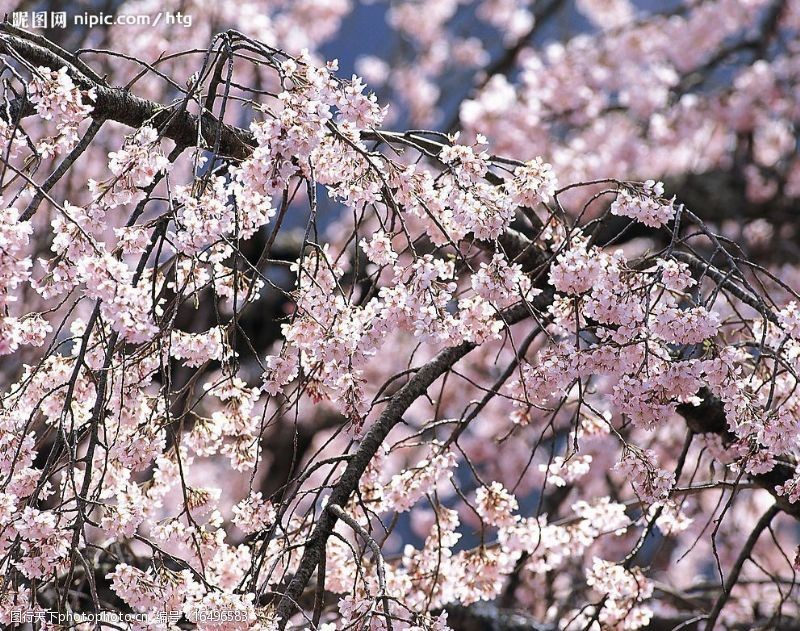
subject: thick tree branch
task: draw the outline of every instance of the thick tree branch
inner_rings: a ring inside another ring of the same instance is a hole
[[[728,577],[725,581],[721,592],[715,603],[711,613],[707,619],[705,627],[706,631],[713,631],[720,614],[725,604],[729,599],[732,589],[736,586],[742,568],[744,564],[751,556],[753,549],[761,534],[769,525],[780,510],[777,504],[773,504],[761,517],[751,532],[740,553]]]
[[[435,358],[420,368],[414,375],[391,399],[377,420],[370,428],[333,489],[328,499],[328,504],[347,505],[369,463],[377,452],[392,429],[401,421],[404,414],[415,400],[424,394],[433,383],[476,347],[475,343],[465,342],[441,351]],[[284,629],[319,562],[321,555],[337,521],[336,515],[324,510],[305,545],[299,566],[277,606],[276,615],[280,620],[280,629]],[[521,321],[530,314],[530,305],[523,304],[509,309],[505,314],[505,320],[509,325]],[[538,297],[533,307],[540,308],[552,300],[552,294],[546,292]]]
[[[686,421],[688,426],[697,433],[712,433],[721,436],[724,443],[729,444],[735,440],[735,435],[730,431],[724,408],[723,402],[706,389],[702,389],[698,394],[702,399],[700,405],[682,404],[677,407],[677,411]],[[793,504],[789,502],[787,498],[778,494],[775,487],[781,485],[793,478],[796,470],[796,463],[787,461],[778,461],[772,470],[766,473],[748,475],[749,479],[759,487],[769,492],[776,499],[776,504],[781,510],[800,520],[800,502]]]
[[[182,109],[178,103],[166,106],[141,98],[122,88],[109,87],[89,77],[71,62],[68,58],[17,33],[27,34],[5,24],[0,24],[0,53],[23,59],[35,67],[43,66],[55,71],[66,66],[75,84],[83,90],[95,89],[96,99],[92,116],[97,120],[112,120],[134,128],[139,128],[147,124],[158,128],[163,135],[181,146],[195,146],[200,142],[206,148],[214,147],[219,136],[219,154],[224,157],[241,160],[249,156],[256,142],[248,131],[221,122],[208,111],[198,116]],[[29,102],[16,99],[9,107],[12,119],[6,122],[14,122],[35,113]],[[5,108],[0,108],[0,116],[6,117]]]

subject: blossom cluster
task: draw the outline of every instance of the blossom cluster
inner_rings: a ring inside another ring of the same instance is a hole
[[[522,162],[493,159],[486,139],[378,132],[387,114],[358,77],[340,82],[334,62],[321,66],[308,54],[267,56],[271,82],[249,131],[253,151],[223,166],[196,153],[185,164],[164,155],[165,129],[144,125],[101,156],[100,175],[82,179],[80,194],[41,207],[49,218],[24,222],[16,205],[0,204],[0,355],[13,354],[0,413],[0,567],[21,578],[0,595],[0,621],[5,625],[11,600],[31,601],[26,586],[64,580],[85,548],[97,551],[112,591],[135,612],[182,617],[202,629],[276,629],[285,622],[258,597],[315,573],[326,594],[319,629],[384,628],[449,631],[444,606],[495,600],[510,589],[522,605],[563,627],[643,628],[649,623],[657,566],[633,567],[637,537],[659,537],[681,549],[695,534],[694,504],[682,498],[684,474],[672,453],[691,418],[713,399],[724,413],[722,425],[691,433],[686,453],[712,481],[695,486],[700,507],[734,475],[750,476],[785,505],[800,502],[800,473],[772,485],[798,451],[800,319],[796,302],[780,299],[774,310],[738,286],[756,272],[731,271],[723,282],[664,250],[653,256],[654,241],[606,247],[564,218],[554,168],[541,157]],[[95,96],[77,89],[67,71],[46,72],[30,88],[39,117],[54,122],[70,148]],[[641,185],[617,182],[608,212],[654,229],[670,225],[679,210],[652,179]],[[524,58],[526,84],[546,86],[534,100],[591,126],[592,94],[569,91],[540,71],[535,56]],[[417,44],[436,40],[437,30],[455,14],[457,3],[442,2],[427,16],[402,1],[390,8],[390,19]],[[534,19],[522,2],[486,0],[476,11],[510,32]],[[290,255],[276,254],[279,223],[307,202],[311,223]],[[578,8],[608,34],[631,17],[629,4],[583,1]],[[667,67],[653,81],[650,97],[617,89],[619,100],[634,111],[648,112],[675,81]],[[543,594],[591,599],[602,603],[582,612],[539,606]],[[339,507],[349,516],[319,536],[355,474],[357,487]],[[549,68],[584,49],[579,41],[547,53]],[[323,229],[321,195],[346,209]],[[480,57],[466,42],[446,41],[440,48]],[[235,612],[225,624],[204,618],[204,610]],[[580,142],[549,159],[564,166]],[[753,506],[731,501],[736,518]],[[44,247],[36,247],[41,225],[49,233]],[[418,544],[397,538],[411,528]],[[532,271],[525,254],[544,262]],[[567,176],[594,168],[577,164]]]
[[[29,254],[30,238],[34,229],[29,221],[20,221],[20,213],[14,206],[8,207],[0,200],[0,264],[0,308],[5,313],[0,319],[0,329],[2,333],[0,344],[0,354],[4,355],[15,352],[22,345],[27,344],[41,346],[52,329],[47,321],[36,313],[28,313],[23,318],[7,315],[17,301],[17,296],[29,279],[32,262]]]
[[[649,227],[661,227],[673,219],[675,215],[674,202],[662,200],[664,190],[663,183],[649,180],[644,183],[642,193],[635,193],[622,188],[610,208],[610,212],[615,215],[632,218]]]
[[[94,196],[97,204],[109,209],[137,201],[143,197],[142,189],[150,185],[158,175],[167,169],[169,162],[161,149],[158,132],[152,126],[144,126],[126,139],[123,148],[109,154],[108,169],[114,177],[108,181],[99,183],[89,179],[89,189]]]
[[[56,71],[43,67],[36,68],[29,85],[30,99],[39,117],[55,124],[57,135],[43,139],[37,143],[37,150],[45,157],[71,151],[80,139],[78,132],[80,124],[90,116],[93,110],[91,102],[96,100],[96,89],[81,90],[75,84],[65,65]]]

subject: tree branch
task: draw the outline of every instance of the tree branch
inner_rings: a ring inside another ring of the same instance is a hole
[[[347,505],[369,463],[393,428],[400,422],[404,414],[415,400],[424,394],[433,383],[476,347],[475,343],[466,342],[443,350],[432,360],[420,368],[409,381],[400,388],[366,434],[332,491],[327,503],[342,506]],[[278,604],[275,615],[280,619],[279,628],[284,629],[313,573],[319,561],[338,518],[329,511],[323,511],[305,546],[298,568]],[[530,313],[530,305],[523,304],[509,309],[503,318],[509,325],[525,319]],[[538,308],[552,300],[552,295],[547,292],[538,296],[534,306]]]
[[[209,112],[205,112],[200,116],[187,112],[176,103],[166,106],[141,98],[122,88],[109,87],[90,78],[70,61],[66,56],[30,40],[28,34],[3,23],[0,27],[0,52],[24,60],[35,67],[42,66],[55,71],[66,66],[73,81],[78,87],[85,90],[94,89],[97,95],[92,115],[95,120],[112,120],[134,128],[139,128],[147,124],[157,127],[163,135],[181,146],[197,146],[199,138],[205,148],[214,147],[218,136],[220,140],[219,154],[224,157],[240,160],[250,155],[256,144],[251,134],[247,131],[221,122]],[[11,123],[33,114],[34,110],[29,102],[17,99],[10,103]],[[6,111],[1,111],[0,116],[6,118]]]
[[[761,517],[751,532],[734,564],[728,577],[724,584],[721,592],[715,603],[711,613],[708,618],[705,627],[706,631],[713,631],[717,620],[734,587],[737,583],[742,568],[746,560],[749,559],[755,545],[762,532],[768,527],[772,520],[780,510],[777,504],[773,504]]]

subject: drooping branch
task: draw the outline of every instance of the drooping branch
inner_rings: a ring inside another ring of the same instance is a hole
[[[109,87],[84,66],[55,49],[12,30],[6,24],[0,30],[0,52],[22,60],[34,67],[41,65],[54,69],[67,66],[75,83],[82,88],[94,90],[97,94],[93,116],[98,120],[111,120],[136,128],[148,124],[157,127],[162,135],[182,146],[218,147],[220,157],[234,161],[248,158],[256,143],[251,133],[241,128],[225,124],[208,111],[196,115],[186,111],[186,101],[167,106],[135,96],[127,89]],[[404,386],[390,398],[386,407],[359,445],[341,477],[333,485],[328,505],[345,507],[354,494],[368,465],[394,427],[400,422],[411,404],[424,395],[432,384],[475,348],[475,344],[465,343],[443,350],[433,361],[419,368]],[[340,516],[330,510],[323,512],[305,545],[299,566],[277,606],[281,629],[287,624],[315,570],[320,567],[327,542]],[[731,440],[723,404],[708,392],[703,392],[700,406],[679,406],[678,410],[694,432],[712,432]],[[520,263],[527,272],[547,264],[551,255],[522,233],[508,228],[497,241],[510,259]],[[362,133],[362,138],[370,141],[400,143],[434,157],[447,145],[421,134],[371,131]],[[756,483],[777,497],[779,509],[800,518],[800,505],[795,507],[776,495],[775,487],[794,477],[795,463],[779,462],[770,473],[752,477]],[[23,99],[12,102],[2,113],[13,123],[33,113],[30,104]],[[530,305],[522,305],[504,314],[509,325],[531,315]],[[533,306],[543,313],[553,301],[552,292],[545,292]],[[486,179],[502,185],[503,179],[489,172]],[[738,299],[746,301],[747,294],[732,292]]]
[[[74,83],[83,90],[93,89],[96,94],[92,116],[97,120],[112,120],[133,128],[139,128],[147,124],[158,128],[164,137],[171,139],[181,146],[196,146],[200,140],[206,148],[214,147],[219,137],[219,155],[239,161],[250,155],[255,144],[252,134],[245,130],[223,123],[206,110],[199,116],[188,112],[178,103],[167,106],[136,96],[130,90],[108,86],[89,77],[66,57],[27,38],[25,33],[3,22],[0,26],[0,53],[23,59],[34,67],[43,66],[52,70],[57,70],[66,66]],[[16,98],[8,107],[12,120],[6,122],[13,123],[34,113],[31,103]],[[0,108],[0,116],[7,118],[6,108]]]
[[[128,89],[108,86],[90,77],[65,54],[54,48],[46,48],[36,41],[36,37],[13,27],[7,23],[0,23],[0,53],[20,59],[34,67],[42,66],[54,71],[66,67],[75,85],[84,90],[94,90],[96,94],[92,116],[97,119],[114,121],[133,128],[139,128],[147,124],[158,128],[163,136],[183,146],[195,146],[202,142],[204,148],[212,148],[219,137],[219,155],[232,161],[240,161],[250,156],[256,145],[255,139],[249,130],[219,121],[212,113],[206,110],[199,116],[180,108],[179,104],[165,105],[135,95]],[[433,155],[437,155],[446,144],[418,134],[385,131],[363,132],[361,137],[370,141],[390,141],[408,145]],[[35,113],[30,102],[21,97],[0,108],[0,117],[8,123],[15,123]],[[489,178],[496,182],[502,180],[489,173]]]
[[[697,433],[712,433],[720,436],[725,444],[729,444],[737,437],[730,431],[724,408],[724,403],[705,388],[698,393],[701,401],[698,405],[682,404],[677,407],[677,412],[685,419],[688,426]],[[776,499],[776,506],[786,513],[800,520],[800,503],[791,504],[785,496],[778,494],[776,487],[784,484],[795,476],[796,463],[788,461],[778,461],[770,472],[765,473],[749,474],[749,479],[759,487],[769,492]]]
[[[435,358],[420,368],[393,396],[376,421],[367,432],[329,496],[328,503],[343,506],[347,505],[367,467],[391,431],[401,420],[411,404],[424,394],[433,383],[476,347],[471,341],[442,350]],[[276,609],[276,615],[280,620],[280,629],[284,629],[311,577],[318,565],[321,555],[337,521],[336,515],[324,510],[307,542],[297,570],[280,600]],[[504,321],[510,325],[525,319],[530,313],[531,305],[521,304],[508,310],[504,315]],[[552,294],[542,293],[534,302],[533,308],[540,309],[552,300]]]
[[[776,503],[764,513],[755,526],[748,537],[729,575],[725,581],[720,594],[715,603],[711,613],[707,619],[705,627],[706,631],[713,631],[720,614],[725,604],[729,598],[732,590],[736,586],[741,571],[744,564],[751,556],[753,549],[761,534],[769,525],[780,510]]]

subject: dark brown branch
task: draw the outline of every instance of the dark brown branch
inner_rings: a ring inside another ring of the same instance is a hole
[[[725,581],[721,592],[715,603],[710,615],[707,620],[705,627],[706,631],[713,631],[717,620],[734,587],[736,586],[742,568],[745,562],[750,558],[753,549],[762,532],[766,529],[780,510],[777,504],[773,504],[761,517],[751,532],[734,564],[728,577]]]
[[[423,395],[433,383],[476,347],[474,343],[466,342],[442,351],[432,360],[420,368],[414,375],[391,399],[379,417],[366,434],[332,491],[327,504],[347,505],[369,463],[393,428],[399,423],[407,410],[416,399]],[[288,586],[276,609],[276,615],[280,620],[280,629],[284,629],[319,562],[321,556],[338,518],[327,511],[323,511],[312,533],[307,541],[297,571]],[[530,305],[520,305],[507,311],[504,319],[509,325],[521,321],[530,314]],[[536,299],[545,304],[552,299],[552,295],[543,294]],[[536,307],[543,306],[537,303]]]
[[[702,400],[700,404],[696,406],[686,403],[678,406],[677,411],[686,421],[688,426],[697,433],[712,433],[721,436],[724,443],[729,444],[737,438],[730,430],[724,409],[724,403],[705,388],[698,393]],[[800,502],[791,504],[786,497],[778,494],[775,487],[783,484],[794,477],[796,469],[795,463],[787,461],[778,461],[770,472],[759,474],[752,474],[748,476],[751,481],[759,487],[767,491],[775,498],[777,508],[800,520]]]
[[[21,57],[34,66],[43,66],[55,71],[66,66],[76,86],[84,90],[95,89],[96,99],[92,115],[95,119],[112,120],[134,128],[139,128],[148,124],[157,128],[165,136],[180,146],[195,146],[201,138],[205,148],[214,147],[218,137],[220,156],[241,160],[250,155],[255,144],[251,134],[244,130],[221,122],[208,112],[198,116],[178,108],[177,104],[166,106],[141,98],[124,89],[106,86],[88,77],[65,57],[17,34],[11,34],[9,24],[1,24],[0,29],[0,53]],[[21,119],[34,113],[31,105],[13,101],[10,108],[12,115]],[[0,115],[5,116],[5,110]]]
[[[38,207],[48,193],[66,173],[85,150],[86,150],[93,139],[102,126],[104,121],[100,119],[95,119],[80,141],[60,163],[58,166],[42,185],[36,188],[36,193],[20,216],[20,221],[27,221],[34,215]]]

